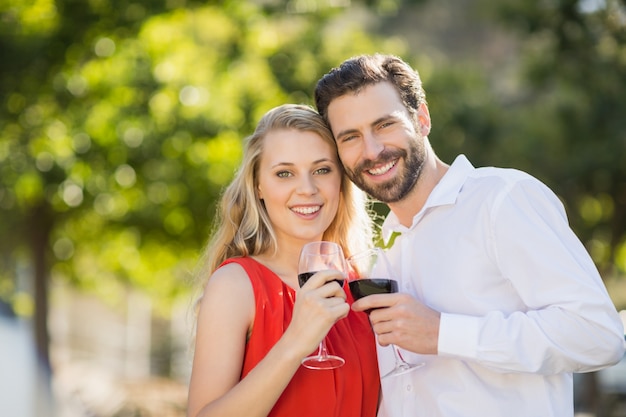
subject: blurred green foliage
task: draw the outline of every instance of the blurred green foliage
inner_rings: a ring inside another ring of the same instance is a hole
[[[497,10],[503,22],[524,35],[520,72],[526,94],[520,94],[520,104],[516,106],[519,111],[503,113],[511,130],[499,137],[511,163],[515,163],[522,155],[535,166],[539,166],[541,175],[560,195],[567,207],[573,228],[582,239],[605,277],[624,276],[626,271],[626,117],[626,2],[615,0],[598,1],[594,0],[562,0],[537,7],[528,2],[505,3]]]
[[[249,2],[227,1],[212,5],[155,1],[138,3],[110,0],[79,2],[70,0],[17,2],[3,6],[2,47],[0,130],[0,209],[3,220],[0,229],[0,296],[17,298],[16,275],[29,275],[38,261],[54,282],[67,282],[95,292],[115,304],[129,287],[145,291],[164,312],[178,294],[188,292],[196,258],[209,234],[215,202],[240,161],[242,139],[252,131],[258,119],[267,109],[285,102],[311,103],[312,88],[319,75],[351,54],[382,49],[401,54],[406,52],[398,40],[377,41],[355,26],[326,27],[341,10],[330,8],[295,13],[277,12]],[[33,239],[45,239],[44,259],[34,260]]]
[[[486,71],[480,57],[458,60],[453,57],[444,57],[434,64],[427,61],[425,83],[433,124],[431,140],[442,158],[449,162],[457,153],[465,153],[476,166],[498,165],[526,170],[548,184],[561,198],[566,207],[571,225],[588,249],[605,279],[621,279],[626,273],[626,116],[626,5],[623,1],[563,0],[545,2],[513,1],[498,3],[483,0],[472,5],[472,10],[494,29],[483,40],[504,35],[513,38],[500,42],[507,47],[493,69]],[[626,307],[626,294],[613,297]],[[478,56],[488,45],[476,45],[474,52]]]
[[[578,1],[531,2],[520,0],[505,3],[477,2],[494,26],[501,25],[516,36],[519,52],[512,57],[516,71],[510,74],[487,72],[477,62],[428,57],[411,48],[394,21],[422,5],[423,1],[218,1],[150,0],[139,2],[116,0],[3,0],[0,9],[0,298],[19,300],[20,280],[43,264],[43,277],[94,291],[114,303],[130,288],[142,289],[165,311],[177,296],[188,291],[196,258],[209,234],[215,203],[240,161],[242,139],[251,132],[262,113],[283,102],[311,103],[316,79],[349,56],[379,51],[401,55],[422,72],[431,109],[435,149],[448,163],[457,153],[466,153],[476,165],[507,165],[527,170],[549,184],[564,199],[574,227],[605,275],[626,273],[626,45],[624,4],[611,0],[594,9],[584,9]],[[43,241],[44,251],[35,250],[36,242]]]

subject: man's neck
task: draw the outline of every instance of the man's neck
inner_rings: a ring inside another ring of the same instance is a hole
[[[395,214],[402,225],[409,227],[412,225],[414,216],[423,208],[432,191],[449,169],[449,165],[444,163],[437,157],[432,148],[428,147],[427,155],[427,159],[424,164],[422,172],[414,187],[408,195],[400,201],[388,204],[391,211]]]

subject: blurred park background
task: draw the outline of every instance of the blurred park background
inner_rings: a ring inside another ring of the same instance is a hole
[[[422,73],[433,122],[430,138],[444,162],[463,152],[476,165],[512,166],[529,172],[548,184],[564,201],[572,226],[595,260],[617,308],[626,310],[626,1],[620,0],[269,0],[0,0],[0,417],[151,416],[184,416],[193,315],[190,309],[196,292],[193,274],[198,254],[208,237],[216,200],[240,161],[242,141],[267,109],[286,102],[313,104],[312,93],[317,79],[344,59],[360,53],[384,52],[400,55]],[[591,373],[577,379],[577,411],[592,416],[626,416],[626,392],[606,394],[606,378]],[[626,371],[623,367],[613,373],[616,382]]]

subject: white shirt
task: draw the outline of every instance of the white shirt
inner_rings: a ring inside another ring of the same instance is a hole
[[[624,352],[624,329],[618,314],[588,253],[570,228],[561,202],[543,183],[525,173],[512,169],[476,168],[461,154],[429,196],[424,208],[414,218],[410,229],[400,225],[396,216],[391,212],[383,224],[383,234],[387,239],[392,231],[402,232],[388,252],[400,284],[400,291],[409,293],[441,313],[438,355],[420,355],[402,350],[405,360],[426,363],[423,367],[407,374],[383,379],[383,401],[379,417],[437,416],[454,417],[528,417],[573,416],[573,372],[591,371],[619,362]],[[379,347],[379,363],[381,376],[394,367],[392,349]]]

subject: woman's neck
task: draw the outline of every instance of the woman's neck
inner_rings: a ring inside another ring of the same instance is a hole
[[[298,260],[301,247],[279,247],[275,254],[271,251],[254,256],[252,257],[280,277],[283,282],[293,288],[298,289],[298,281],[297,277],[298,271]]]

